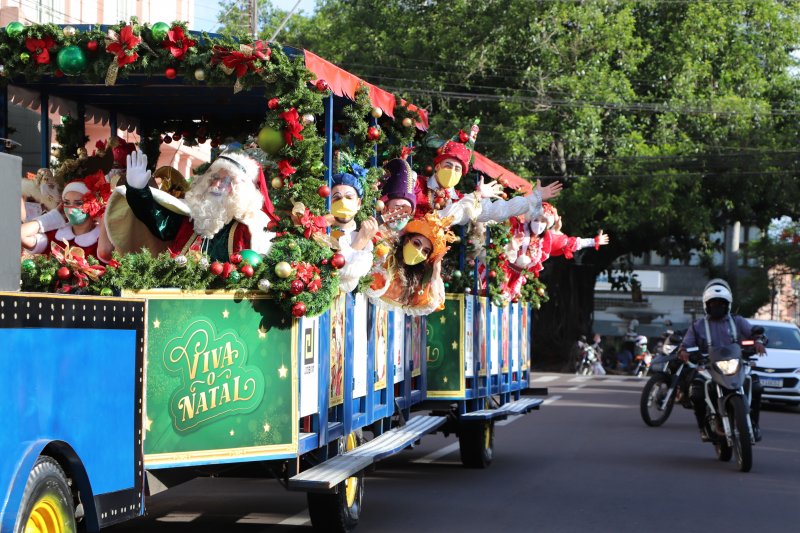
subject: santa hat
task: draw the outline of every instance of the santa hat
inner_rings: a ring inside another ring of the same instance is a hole
[[[449,140],[437,150],[437,154],[434,159],[434,165],[437,165],[445,159],[454,159],[460,162],[462,166],[462,175],[468,174],[469,168],[469,164],[471,157],[471,153],[465,144],[457,141]]]
[[[382,187],[382,192],[385,198],[390,199],[404,199],[410,202],[412,209],[416,209],[416,195],[414,190],[416,185],[417,175],[405,159],[397,158],[391,160],[384,165],[385,175],[385,180]]]
[[[278,221],[280,218],[275,215],[274,208],[269,195],[263,170],[260,164],[254,159],[243,152],[231,151],[224,152],[213,161],[203,174],[212,174],[220,170],[224,170],[232,176],[238,177],[244,180],[249,180],[258,188],[262,195],[263,199],[262,211],[273,221]]]
[[[64,199],[67,193],[72,192],[79,192],[82,196],[89,192],[89,189],[83,180],[80,179],[69,182],[64,188],[62,192],[62,199]]]
[[[558,213],[555,207],[551,204],[547,202],[542,202],[543,215],[547,221],[547,228],[551,227],[555,222],[558,217]]]
[[[404,234],[419,234],[429,239],[432,244],[433,249],[427,261],[431,262],[436,258],[445,254],[448,248],[448,244],[455,241],[457,238],[449,228],[452,221],[452,217],[441,218],[436,212],[425,214],[424,217],[412,220],[406,226],[404,230]]]

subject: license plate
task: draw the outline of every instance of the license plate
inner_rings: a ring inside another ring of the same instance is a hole
[[[765,387],[776,388],[783,388],[783,379],[777,378],[772,378],[760,377],[761,384]]]

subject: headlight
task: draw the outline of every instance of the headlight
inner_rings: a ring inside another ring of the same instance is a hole
[[[735,374],[738,370],[740,362],[739,359],[731,359],[727,360],[719,361],[715,363],[716,367],[720,370],[720,372],[726,375],[731,375]]]

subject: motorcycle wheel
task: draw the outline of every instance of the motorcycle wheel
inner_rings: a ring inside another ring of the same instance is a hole
[[[731,446],[729,446],[725,437],[716,434],[713,425],[707,424],[707,431],[709,435],[713,435],[715,451],[718,459],[723,462],[728,462],[732,458],[733,450]]]
[[[741,396],[732,396],[729,401],[728,406],[728,414],[730,425],[733,431],[733,452],[736,458],[737,466],[741,472],[749,472],[752,467],[752,449],[751,438],[747,418],[744,401]]]
[[[640,411],[642,419],[648,426],[657,427],[665,423],[669,417],[673,408],[675,399],[675,394],[671,396],[666,406],[662,410],[661,406],[663,399],[669,391],[670,380],[668,375],[664,374],[653,374],[645,385],[642,391],[640,402]]]

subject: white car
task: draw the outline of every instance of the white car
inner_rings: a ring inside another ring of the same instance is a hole
[[[758,358],[753,372],[758,375],[764,389],[763,400],[791,404],[800,405],[800,328],[792,323],[765,320],[747,319],[754,326],[763,326],[768,339],[767,350],[767,355]]]

